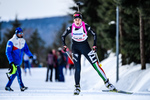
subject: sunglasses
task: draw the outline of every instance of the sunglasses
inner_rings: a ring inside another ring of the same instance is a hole
[[[19,32],[18,34],[23,35],[23,32]]]

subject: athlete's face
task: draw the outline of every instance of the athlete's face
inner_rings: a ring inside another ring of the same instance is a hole
[[[75,18],[74,21],[74,22],[76,26],[80,26],[80,25],[82,21],[83,20],[79,18]]]
[[[19,33],[18,32],[17,37],[22,38],[23,37],[23,33]]]

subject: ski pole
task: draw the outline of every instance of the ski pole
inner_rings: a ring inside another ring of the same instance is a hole
[[[100,67],[102,67],[102,63],[101,65],[97,54],[95,51],[95,55],[98,60],[98,64],[99,62]]]
[[[65,52],[72,62],[73,62],[73,60],[68,53],[69,52]]]
[[[8,73],[6,73],[8,79],[10,80],[10,75],[9,77]]]

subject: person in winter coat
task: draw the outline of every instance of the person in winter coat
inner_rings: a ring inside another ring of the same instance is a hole
[[[28,55],[24,53],[23,59],[24,61],[24,71],[26,76],[27,72],[27,69],[29,69],[29,73],[31,76],[31,65],[30,60]]]
[[[63,53],[61,49],[62,48],[58,48],[58,59],[57,57],[58,61],[58,81],[60,82],[64,82],[65,80],[63,70],[64,67],[65,69],[65,58]]]
[[[52,50],[54,57],[54,63],[55,75],[55,81],[58,81],[58,64],[57,59],[56,50],[54,49]]]
[[[49,71],[50,70],[51,71],[50,78],[51,83],[52,81],[53,70],[54,64],[54,57],[52,53],[52,51],[51,49],[47,56],[47,70],[46,83],[48,81]]]
[[[80,63],[81,58],[81,54],[83,54],[91,64],[98,73],[99,75],[103,80],[107,88],[109,88],[111,90],[115,90],[116,88],[111,84],[106,76],[105,72],[103,70],[100,66],[98,62],[98,60],[95,54],[97,48],[96,46],[97,36],[96,34],[88,24],[83,21],[82,20],[82,14],[79,12],[75,12],[73,16],[73,20],[74,22],[71,26],[67,28],[65,32],[63,33],[62,38],[64,50],[65,52],[67,48],[67,46],[65,42],[65,37],[69,34],[71,33],[72,39],[72,47],[73,59],[75,67],[75,89],[74,94],[77,95],[80,93],[80,79],[81,65],[81,61]],[[88,33],[92,34],[94,38],[93,49],[92,51],[91,49],[87,40],[88,40]]]
[[[18,82],[20,86],[20,90],[23,91],[29,88],[27,87],[25,87],[22,81],[21,74],[21,70],[20,66],[22,63],[23,56],[24,52],[31,58],[33,58],[33,56],[29,49],[27,44],[24,38],[23,37],[23,31],[20,27],[16,28],[15,33],[11,39],[9,40],[8,40],[6,48],[6,55],[10,65],[10,72],[8,74],[12,75],[11,76],[7,78],[9,78],[8,84],[7,82],[5,89],[7,91],[13,91],[13,89],[11,87],[12,83],[16,76],[17,76]]]

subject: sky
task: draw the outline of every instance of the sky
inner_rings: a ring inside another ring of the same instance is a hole
[[[16,17],[16,15],[18,19],[27,19],[40,18],[47,17],[60,16],[67,15],[69,13],[73,13],[73,11],[68,8],[71,7],[75,5],[76,4],[72,1],[74,0],[0,0],[0,21],[5,21],[14,20]]]

